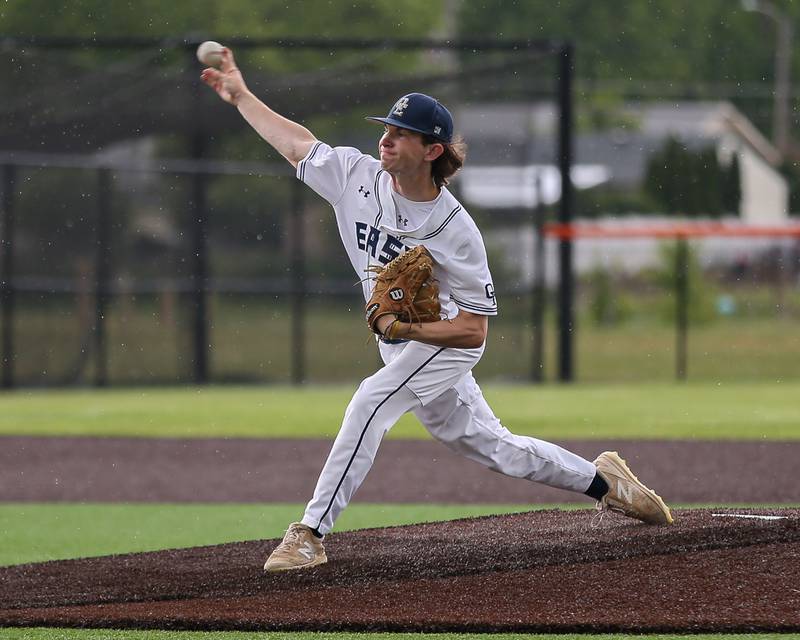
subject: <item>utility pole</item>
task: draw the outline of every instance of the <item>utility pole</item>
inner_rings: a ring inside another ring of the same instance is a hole
[[[793,30],[790,18],[780,10],[769,0],[741,0],[741,5],[744,10],[763,14],[771,19],[775,23],[776,35],[775,55],[774,86],[773,141],[776,147],[785,155],[790,149],[791,136],[790,125],[790,108],[791,86],[790,70],[793,34]]]

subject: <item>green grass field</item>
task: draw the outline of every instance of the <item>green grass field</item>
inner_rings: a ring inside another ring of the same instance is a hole
[[[157,388],[93,391],[48,391],[22,390],[0,394],[0,435],[72,435],[174,437],[309,437],[332,438],[338,430],[342,415],[355,385],[322,387],[255,386],[245,387]],[[799,439],[800,431],[800,381],[776,383],[717,383],[553,386],[489,385],[483,391],[496,413],[511,431],[553,440],[619,438],[648,439]],[[413,417],[406,416],[388,433],[390,438],[426,438],[426,433]]]
[[[716,318],[689,326],[688,379],[713,382],[800,380],[800,327],[796,312],[776,313],[774,300],[758,314]],[[575,345],[575,368],[578,381],[592,383],[672,382],[675,378],[675,328],[672,316],[661,307],[673,305],[666,293],[655,301],[648,299],[629,319],[610,325],[596,325],[578,303]],[[212,296],[210,303],[210,376],[214,382],[249,382],[288,383],[291,379],[292,316],[287,301],[243,296]],[[117,297],[108,310],[107,342],[109,379],[114,384],[146,384],[158,381],[191,381],[188,320],[174,309],[166,313],[162,299]],[[17,379],[30,385],[65,383],[79,360],[78,350],[88,334],[88,312],[72,299],[41,306],[38,300],[20,304],[14,327],[18,357],[15,363]],[[362,322],[361,303],[354,299],[328,300],[308,300],[304,331],[306,342],[306,377],[312,383],[333,383],[346,380],[357,381],[373,372],[379,360],[376,349]],[[486,354],[475,370],[480,381],[525,381],[530,377],[532,358],[531,302],[524,297],[503,299],[501,315],[491,320]],[[545,348],[544,371],[547,381],[557,380],[557,330],[551,307],[544,331]],[[83,380],[93,380],[93,360],[89,358]]]
[[[0,527],[3,543],[0,547],[0,566],[51,560],[210,545],[248,540],[281,538],[288,523],[299,519],[302,515],[305,504],[88,504],[42,503],[0,503]],[[523,511],[524,507],[517,505],[495,505],[371,504],[355,503],[346,510],[337,522],[337,531],[390,526]],[[536,505],[536,509],[549,509],[548,505]],[[563,508],[575,509],[580,506],[570,505]]]
[[[101,391],[19,391],[0,393],[0,435],[70,435],[192,437],[330,437],[335,434],[345,405],[353,389],[350,385],[312,388],[266,387],[148,388]],[[800,382],[773,383],[725,383],[547,386],[489,386],[484,390],[491,404],[512,430],[551,439],[587,438],[800,439]],[[303,505],[39,504],[0,503],[0,565],[44,560],[214,544],[241,540],[279,537],[288,522],[298,517]],[[192,633],[43,629],[0,629],[0,638],[42,640],[171,640],[269,638],[342,640],[346,638],[402,638],[403,634],[290,634]],[[342,516],[336,529],[341,530],[518,511],[520,505],[372,505],[354,503]],[[405,418],[390,435],[397,438],[422,438],[428,436],[412,418]],[[632,636],[524,636],[538,638],[627,638]],[[760,636],[725,636],[726,638],[764,638]],[[457,636],[436,634],[437,640]],[[677,636],[647,636],[653,638],[672,638]]]

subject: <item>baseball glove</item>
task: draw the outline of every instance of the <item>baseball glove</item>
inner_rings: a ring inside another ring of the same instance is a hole
[[[424,246],[420,245],[391,260],[385,267],[373,266],[368,269],[375,273],[375,284],[371,297],[366,305],[366,321],[370,329],[380,335],[376,325],[378,318],[388,314],[395,314],[401,322],[432,322],[440,320],[439,288],[433,276],[433,258]]]

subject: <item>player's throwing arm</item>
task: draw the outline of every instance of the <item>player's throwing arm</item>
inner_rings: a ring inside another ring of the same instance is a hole
[[[236,107],[245,119],[262,137],[294,166],[307,155],[310,149],[317,140],[311,132],[303,126],[276,113],[249,91],[239,70],[236,65],[232,51],[224,46],[219,56],[220,62],[219,69],[212,67],[205,68],[201,74],[201,79],[216,91],[220,98]]]

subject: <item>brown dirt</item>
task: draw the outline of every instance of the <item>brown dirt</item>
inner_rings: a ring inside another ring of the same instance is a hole
[[[0,437],[0,501],[248,502],[306,502],[311,495],[331,443],[323,440],[63,438]],[[796,469],[800,454],[800,442],[605,441],[562,441],[567,448],[591,460],[604,449],[619,450],[637,475],[661,494],[670,503],[800,503]],[[583,496],[495,474],[431,441],[389,441],[383,443],[370,473],[355,498],[359,502],[507,503],[514,504],[569,502],[587,502]]]
[[[330,562],[307,572],[264,574],[260,567],[277,540],[15,566],[0,569],[0,626],[50,626],[216,630],[497,631],[704,632],[800,631],[800,509],[768,510],[785,518],[776,520],[717,517],[709,510],[680,510],[672,527],[652,527],[610,514],[597,524],[587,512],[547,511],[334,534],[325,541]],[[725,509],[724,513],[753,514],[767,511]]]
[[[717,517],[707,510],[681,510],[673,527],[648,527],[612,514],[593,527],[591,513],[550,511],[336,534],[327,537],[328,564],[306,572],[266,576],[260,567],[278,540],[24,565],[0,568],[0,626],[46,626],[225,630],[488,631],[560,631],[699,632],[800,631],[800,509],[769,510],[786,517],[780,521]],[[303,502],[308,498],[331,443],[319,440],[56,438],[0,437],[0,501],[104,501]],[[561,444],[591,460],[602,449],[619,449],[639,477],[672,503],[799,503],[797,479],[798,442],[678,442],[570,441]],[[496,475],[428,441],[387,441],[356,500],[363,502],[519,503],[587,501],[586,497]],[[724,509],[725,513],[754,514],[760,512]]]

